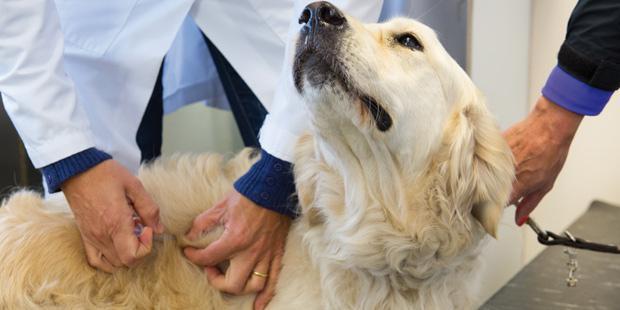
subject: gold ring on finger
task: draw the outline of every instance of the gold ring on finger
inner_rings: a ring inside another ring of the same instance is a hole
[[[259,277],[266,278],[268,277],[268,274],[259,272],[257,271],[253,271],[253,273],[252,274]]]

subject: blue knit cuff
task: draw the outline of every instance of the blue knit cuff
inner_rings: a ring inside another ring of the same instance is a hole
[[[104,161],[112,158],[110,155],[95,148],[90,148],[65,158],[42,168],[40,168],[46,182],[49,193],[54,193],[60,191],[60,187],[65,181],[74,176],[87,170]]]
[[[603,109],[613,94],[613,91],[606,91],[591,86],[575,78],[558,66],[556,66],[552,71],[542,91],[543,96],[558,105],[570,111],[583,115],[598,115]]]
[[[234,183],[234,188],[240,193],[260,206],[290,217],[295,218],[299,215],[295,193],[295,186],[291,163],[279,159],[262,150],[261,153],[261,159],[251,167],[251,169]]]

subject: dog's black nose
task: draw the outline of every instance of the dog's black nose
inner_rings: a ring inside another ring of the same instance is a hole
[[[320,1],[318,2],[314,2],[306,6],[301,15],[299,19],[299,24],[305,24],[304,28],[305,27],[311,28],[315,27],[319,27],[323,25],[327,25],[338,26],[343,25],[346,21],[344,14],[336,7],[330,3],[325,1]]]

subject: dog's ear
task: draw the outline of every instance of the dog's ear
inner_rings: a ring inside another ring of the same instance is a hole
[[[482,95],[475,91],[473,96],[455,105],[447,124],[443,142],[448,157],[442,169],[447,180],[446,189],[449,196],[460,210],[470,211],[473,217],[480,223],[487,233],[494,237],[497,237],[497,228],[504,209],[508,201],[514,176],[514,169],[512,153],[503,138],[498,127],[483,102]]]

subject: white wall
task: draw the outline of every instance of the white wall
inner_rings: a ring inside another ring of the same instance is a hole
[[[565,165],[553,189],[544,199],[532,215],[542,227],[555,231],[562,231],[584,212],[592,201],[597,199],[620,205],[620,112],[620,96],[615,95],[600,116],[585,118],[575,138]],[[534,0],[533,4],[530,73],[530,85],[529,102],[533,104],[538,97],[549,73],[557,61],[556,55],[565,35],[567,21],[577,0]],[[529,261],[542,250],[531,233],[528,232],[525,239],[524,261]]]
[[[473,0],[470,40],[470,73],[473,80],[486,96],[488,105],[503,129],[526,115],[528,104],[528,67],[530,12],[530,0]],[[523,265],[522,255],[523,241],[521,230],[513,223],[514,208],[507,208],[500,225],[498,240],[491,240],[483,252],[484,268],[481,278],[481,287],[478,302],[482,303],[491,296],[518,272]]]
[[[530,0],[473,0],[470,51],[470,75],[476,84],[486,96],[489,107],[498,120],[501,127],[506,128],[524,116],[528,109],[528,65],[530,22]]]
[[[557,53],[565,35],[567,21],[577,0],[539,0],[525,1],[473,0],[470,65],[472,78],[487,96],[489,106],[504,129],[524,117],[538,97],[549,73],[557,61]],[[585,212],[590,203],[596,199],[620,205],[620,97],[617,93],[600,116],[586,118],[577,133],[564,168],[553,189],[545,198],[532,215],[544,228],[560,232]],[[537,242],[533,233],[526,227],[519,229],[514,226],[514,207],[509,207],[505,213],[498,241],[492,241],[483,254],[486,267],[481,279],[482,285],[479,302],[483,302],[532,259],[544,249]]]

